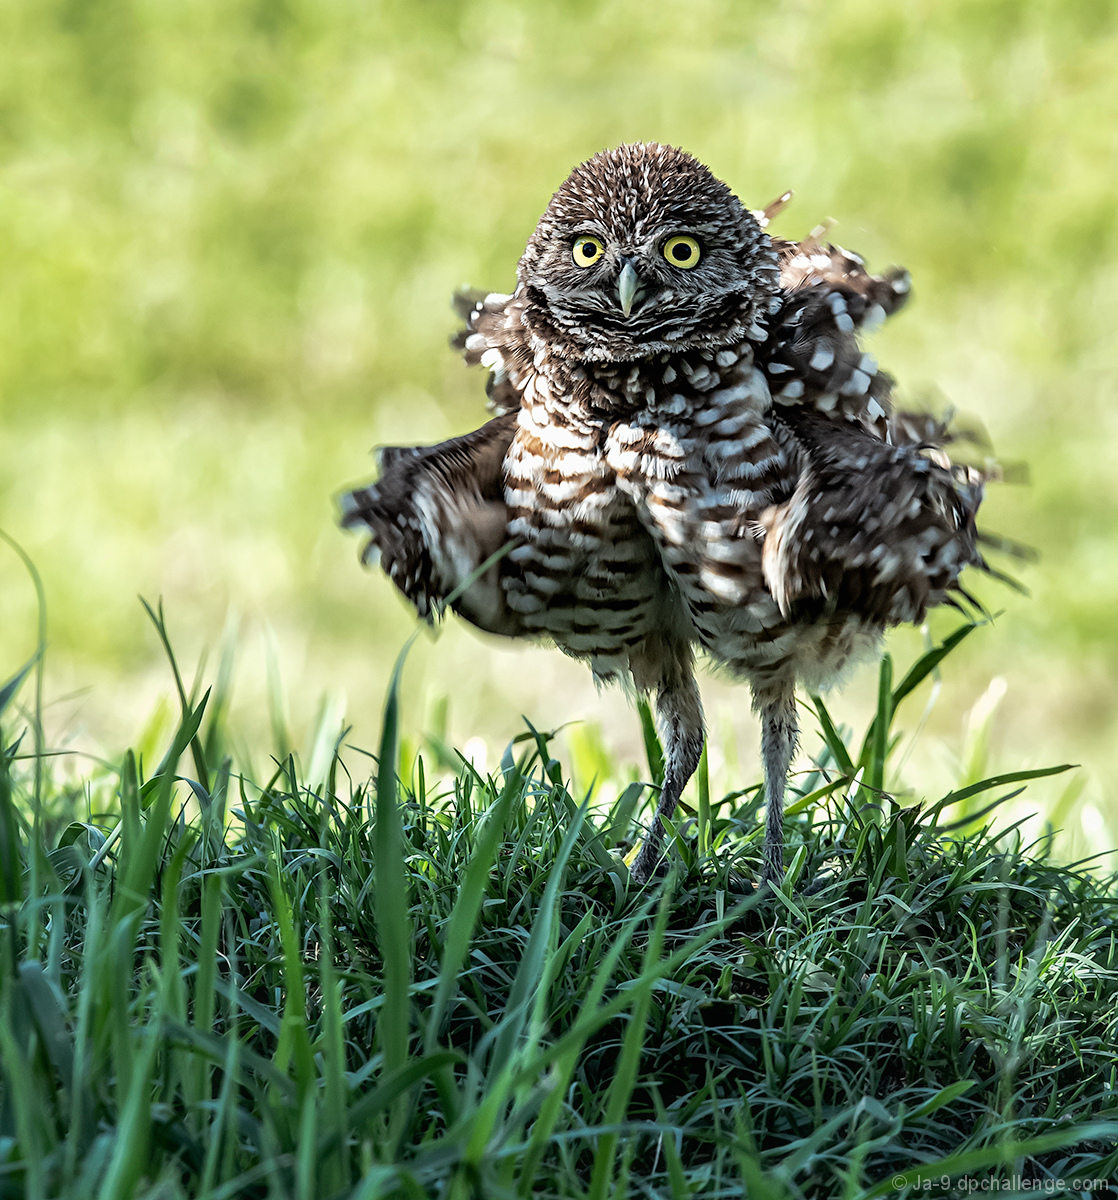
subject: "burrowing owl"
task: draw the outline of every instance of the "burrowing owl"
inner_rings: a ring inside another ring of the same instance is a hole
[[[788,243],[765,234],[770,212],[751,212],[698,161],[676,148],[642,143],[600,153],[574,170],[553,197],[520,259],[514,293],[458,297],[466,328],[458,339],[468,363],[486,366],[493,419],[476,431],[432,447],[383,449],[378,483],[345,495],[343,523],[369,534],[365,557],[378,552],[384,569],[424,618],[439,613],[448,597],[459,614],[491,634],[546,638],[606,679],[654,694],[665,745],[665,778],[653,823],[631,870],[636,880],[648,879],[662,850],[662,817],[672,813],[699,760],[705,730],[693,663],[696,648],[749,682],[761,722],[766,805],[763,880],[776,880],[783,870],[782,798],[797,737],[795,685],[824,685],[896,623],[918,621],[929,607],[947,601],[965,564],[981,565],[973,517],[982,497],[983,475],[947,459],[941,425],[892,413],[890,379],[859,346],[858,337],[898,309],[910,291],[905,271],[870,275],[856,255],[817,240]]]

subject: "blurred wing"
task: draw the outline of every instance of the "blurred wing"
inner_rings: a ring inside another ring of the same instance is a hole
[[[791,499],[766,511],[760,523],[764,532],[763,567],[766,583],[784,614],[822,606],[855,611],[885,625],[921,620],[929,606],[957,603],[950,596],[965,565],[986,566],[976,547],[975,514],[983,496],[984,476],[972,468],[951,463],[943,452],[919,443],[889,445],[853,423],[834,422],[807,412],[796,412],[785,421],[790,452],[799,456],[800,476]]]
[[[872,331],[906,302],[910,288],[908,272],[896,268],[880,276],[868,274],[860,257],[842,248],[818,242],[817,233],[800,243],[774,240],[781,266],[781,306],[771,320],[768,344],[760,350],[760,365],[768,377],[775,405],[787,407],[805,407],[857,420],[884,436],[892,379],[878,370],[875,357],[862,351],[857,335]]]
[[[341,496],[342,525],[369,535],[361,556],[366,563],[378,556],[384,570],[425,620],[431,620],[447,598],[508,540],[503,463],[516,429],[515,415],[503,415],[471,433],[430,447],[384,447],[379,454],[380,478],[376,483]],[[492,565],[453,603],[454,610],[487,632],[513,636],[520,632],[519,618],[508,610],[499,578],[499,564]]]

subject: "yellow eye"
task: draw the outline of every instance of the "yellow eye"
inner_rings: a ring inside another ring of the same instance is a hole
[[[689,269],[697,265],[701,257],[701,248],[696,239],[686,235],[676,235],[667,239],[663,245],[662,252],[665,258],[671,265],[684,269]]]
[[[582,268],[587,268],[597,263],[605,251],[601,242],[593,236],[583,235],[576,240],[572,249],[572,256],[576,265]]]

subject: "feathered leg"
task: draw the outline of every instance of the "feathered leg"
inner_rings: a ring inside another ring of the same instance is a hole
[[[779,882],[783,875],[783,806],[788,773],[797,744],[798,730],[794,690],[790,687],[756,695],[755,700],[762,721],[762,749],[765,795],[767,810],[763,852],[762,884]]]
[[[641,848],[631,867],[632,878],[639,883],[645,883],[651,876],[660,856],[664,831],[662,818],[672,816],[684,788],[699,764],[704,740],[704,724],[699,689],[688,662],[672,678],[662,681],[658,688],[656,704],[665,753],[665,775],[660,798],[652,824]]]

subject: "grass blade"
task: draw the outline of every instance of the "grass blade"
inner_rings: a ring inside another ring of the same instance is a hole
[[[296,932],[293,907],[280,872],[282,855],[278,843],[269,874],[270,891],[275,918],[279,929],[284,965],[284,1013],[274,1059],[277,1070],[286,1074],[290,1064],[294,1061],[296,1085],[301,1104],[315,1087],[316,1073],[307,1026],[303,958],[300,938]],[[209,1030],[197,1029],[203,1037]]]
[[[1077,764],[1063,764],[1058,766],[1006,773],[984,779],[967,787],[948,793],[938,801],[930,812],[937,813],[947,806],[981,793],[1006,784],[1027,781],[1047,777],[1076,769]]]
[[[651,989],[643,989],[634,1003],[630,1019],[625,1029],[620,1057],[608,1092],[605,1111],[606,1126],[616,1126],[623,1120],[636,1082],[651,1000]],[[610,1185],[618,1139],[617,1133],[611,1131],[599,1139],[589,1191],[589,1200],[605,1200]],[[642,977],[656,967],[660,959],[674,888],[670,881],[662,893],[654,927],[645,952],[642,967]]]
[[[853,776],[855,768],[846,746],[838,732],[821,697],[813,694],[810,698],[818,716],[825,742],[840,770],[844,776]]]
[[[642,696],[636,701],[651,782],[657,787],[662,787],[664,779],[665,763],[663,748],[657,731],[654,717],[650,706],[646,698]]]
[[[397,799],[397,761],[399,742],[399,695],[403,668],[407,654],[415,639],[414,633],[398,655],[387,692],[378,759],[376,782],[376,820],[374,832],[374,909],[384,966],[384,1003],[378,1018],[378,1038],[387,1072],[398,1070],[407,1062],[410,1030],[411,924],[409,916],[409,893],[403,865],[403,837]]]
[[[429,1054],[434,1052],[448,1008],[460,983],[460,972],[469,950],[470,939],[485,896],[485,884],[504,833],[511,804],[523,798],[524,782],[519,767],[506,775],[500,796],[483,817],[474,850],[465,872],[447,925],[442,947],[438,985],[427,1019],[425,1050]]]
[[[937,669],[941,662],[966,638],[986,622],[973,622],[959,627],[944,639],[942,643],[928,651],[908,670],[892,694],[891,708],[894,713],[903,699],[909,695],[930,674]]]
[[[893,715],[892,698],[892,657],[887,653],[882,656],[880,666],[878,700],[876,713],[866,739],[866,745],[860,760],[865,765],[868,751],[869,787],[876,794],[880,796],[884,789],[885,762],[887,754],[890,727]]]

